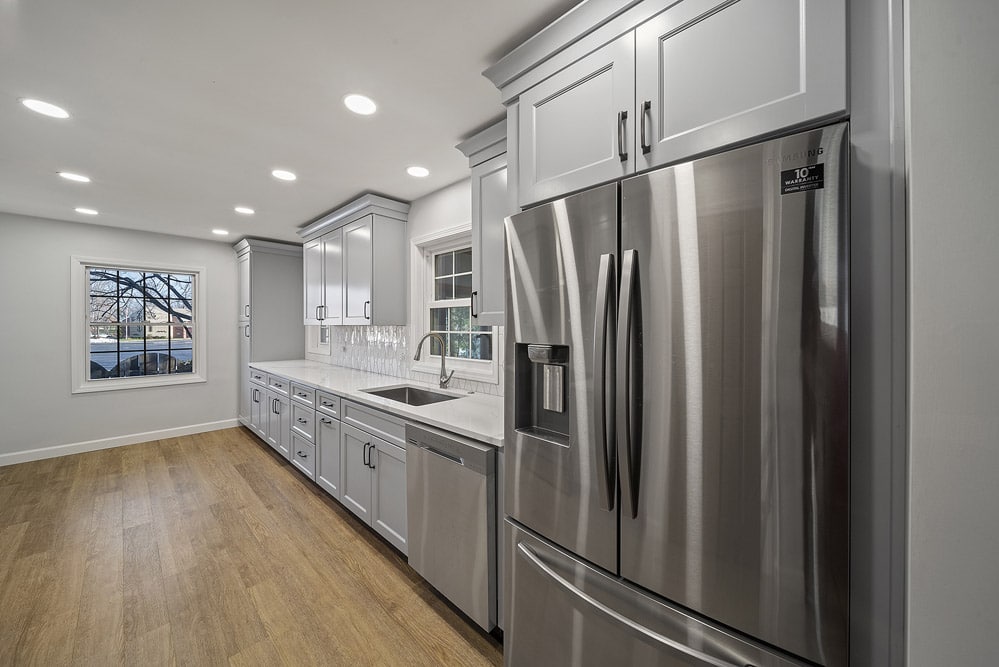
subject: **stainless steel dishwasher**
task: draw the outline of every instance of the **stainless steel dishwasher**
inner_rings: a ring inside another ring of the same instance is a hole
[[[492,630],[497,620],[495,494],[495,451],[492,447],[427,427],[408,424],[406,428],[409,562],[430,584],[485,630]]]

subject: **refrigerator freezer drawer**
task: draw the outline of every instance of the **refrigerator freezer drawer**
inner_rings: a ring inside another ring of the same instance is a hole
[[[547,667],[616,665],[671,667],[788,667],[804,664],[738,637],[723,629],[714,627],[579,560],[530,533],[508,519],[506,523],[506,617],[505,665],[520,667],[536,665]]]

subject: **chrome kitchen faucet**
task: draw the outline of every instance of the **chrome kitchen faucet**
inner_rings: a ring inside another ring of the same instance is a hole
[[[445,365],[445,357],[446,343],[441,335],[434,333],[428,333],[422,337],[418,344],[414,360],[419,361],[421,357],[422,345],[427,338],[433,337],[440,343],[441,349],[441,368],[439,382],[439,387],[445,390],[454,373],[453,369],[448,375]]]

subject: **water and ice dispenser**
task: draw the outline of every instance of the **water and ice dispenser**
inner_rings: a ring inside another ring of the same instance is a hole
[[[518,431],[567,444],[569,435],[568,366],[570,350],[568,346],[539,344],[516,344],[516,388],[515,425]]]

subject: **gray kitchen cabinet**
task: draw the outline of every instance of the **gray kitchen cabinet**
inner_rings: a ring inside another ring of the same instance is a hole
[[[250,407],[246,424],[248,428],[261,438],[266,439],[266,422],[268,415],[267,408],[268,402],[265,388],[261,385],[252,381],[246,382],[246,392]]]
[[[304,258],[303,267],[305,300],[304,325],[335,325],[342,324],[343,283],[342,268],[342,231],[338,229],[303,244]]]
[[[519,174],[518,195],[521,206],[548,199],[598,183],[614,180],[634,171],[635,157],[630,147],[634,136],[634,33],[628,32],[521,94],[519,102]]]
[[[596,4],[592,12],[566,16],[486,70],[510,112],[509,143],[518,149],[510,158],[511,173],[517,173],[518,201],[521,208],[638,172],[676,162],[763,137],[841,118],[847,115],[846,0],[789,3],[784,0],[647,0],[619,5],[606,2],[603,15]]]
[[[384,325],[406,324],[407,263],[406,258],[406,222],[409,204],[373,195],[366,195],[336,210],[299,232],[306,242],[306,262],[302,273],[305,292],[305,324]]]
[[[321,310],[325,304],[324,297],[323,270],[323,243],[322,238],[318,238],[303,244],[304,310],[304,325],[321,325]]]
[[[373,231],[373,216],[368,216],[347,225],[343,229],[344,261],[343,271],[344,275],[344,302],[343,307],[345,324],[368,324],[371,320],[374,256]]]
[[[783,0],[743,0],[723,6],[716,0],[701,3],[689,0],[673,6],[637,28],[635,73],[637,113],[637,170],[659,166],[821,118],[840,115],[846,112],[845,11],[843,2],[787,2]]]
[[[303,267],[301,246],[245,238],[234,246],[237,256],[239,306],[238,310],[239,362],[240,387],[246,387],[249,362],[304,358],[304,331],[300,311]],[[249,392],[240,391],[239,418],[241,423],[249,424],[252,407]]]
[[[371,526],[381,535],[403,553],[407,553],[407,502],[406,449],[390,444],[379,438],[373,438],[373,452],[369,453],[373,477]]]
[[[317,412],[317,423],[316,444],[317,466],[315,480],[320,486],[335,498],[342,501],[341,462],[341,426],[339,420]]]
[[[343,401],[343,421],[341,428],[341,457],[342,503],[403,553],[407,552],[407,522],[405,424],[403,420],[375,409],[348,401]]]
[[[273,389],[267,389],[264,393],[266,400],[264,408],[267,414],[264,441],[287,460],[292,460],[290,418],[291,420],[290,398]]]
[[[341,459],[342,487],[341,502],[351,511],[369,525],[371,524],[371,504],[373,480],[368,461],[369,451],[373,437],[357,428],[346,424],[341,424]]]
[[[504,246],[504,218],[515,211],[511,209],[509,194],[506,149],[506,121],[503,120],[456,146],[469,158],[471,195],[472,269],[471,315],[476,326],[503,325],[505,302],[505,256],[496,250]]]
[[[293,466],[299,470],[310,479],[315,480],[316,468],[316,449],[314,444],[292,430],[290,442],[290,460]]]
[[[247,253],[238,256],[237,262],[238,270],[238,281],[239,301],[238,320],[240,323],[249,322],[250,318],[250,282],[251,278],[250,269],[250,255]]]

